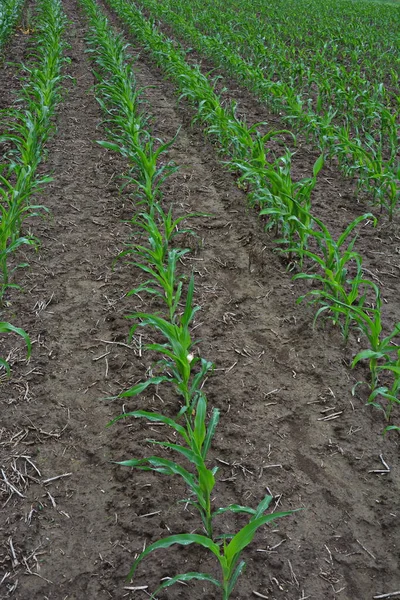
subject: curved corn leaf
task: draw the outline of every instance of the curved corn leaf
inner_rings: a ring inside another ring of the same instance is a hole
[[[212,513],[212,517],[228,512],[239,513],[244,513],[248,514],[255,515],[256,513],[255,509],[254,509],[236,504],[231,504],[230,506],[224,507],[219,508]]]
[[[172,428],[183,437],[189,445],[189,439],[186,431],[184,427],[179,424],[174,420],[161,414],[157,413],[150,412],[142,410],[138,410],[127,413],[124,413],[115,418],[106,425],[109,426],[121,419],[128,417],[145,418],[152,422],[158,422],[166,424]]]
[[[30,338],[28,334],[21,328],[15,326],[10,323],[6,322],[0,322],[0,333],[14,333],[18,335],[23,338],[26,344],[27,348],[27,359],[29,359],[31,354],[31,350],[32,348]],[[0,359],[0,363],[6,370],[8,375],[10,372],[10,368],[8,364],[4,359]]]
[[[234,571],[230,578],[228,588],[228,597],[229,597],[233,590],[236,584],[238,578],[242,573],[245,567],[245,562],[241,561],[237,566]]]
[[[187,546],[192,544],[196,544],[208,549],[220,560],[221,556],[218,545],[208,538],[202,535],[194,534],[180,534],[176,535],[170,536],[157,541],[146,548],[138,557],[134,562],[127,578],[129,581],[135,572],[138,565],[148,554],[158,549],[165,549],[175,545]]]
[[[245,548],[252,542],[256,532],[261,526],[279,518],[293,514],[294,511],[288,511],[286,512],[274,513],[262,516],[252,521],[242,528],[233,538],[225,550],[225,556],[227,561],[227,565],[230,569],[232,567],[237,557],[242,551]]]
[[[195,580],[207,581],[215,585],[220,588],[223,588],[220,582],[208,574],[196,572],[188,572],[190,573],[176,575],[165,582],[160,586],[157,589],[150,598],[150,600],[154,599],[161,590],[171,586],[179,582],[184,582],[188,581]]]
[[[400,432],[400,427],[395,425],[390,425],[386,427],[383,432],[383,435],[386,435],[387,432],[392,431],[396,431]]]

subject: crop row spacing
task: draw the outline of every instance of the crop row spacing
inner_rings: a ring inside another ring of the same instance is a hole
[[[141,211],[132,218],[135,235],[119,258],[128,256],[146,277],[146,281],[129,293],[146,293],[160,300],[163,307],[160,313],[136,313],[128,316],[136,322],[129,333],[132,339],[139,327],[145,327],[156,334],[162,342],[148,344],[147,348],[158,355],[159,359],[152,375],[119,395],[119,399],[137,397],[150,386],[170,385],[177,396],[177,416],[173,418],[159,413],[137,410],[124,413],[109,423],[132,417],[167,425],[177,436],[180,443],[158,440],[146,440],[156,447],[170,450],[178,459],[185,460],[190,466],[190,470],[176,461],[158,456],[122,461],[121,465],[182,478],[189,490],[190,496],[187,500],[199,514],[204,534],[186,533],[166,537],[148,546],[135,561],[128,576],[132,577],[139,563],[151,552],[174,545],[201,545],[217,557],[221,572],[220,580],[207,573],[194,572],[178,574],[162,584],[155,593],[176,583],[195,579],[212,583],[220,589],[222,598],[228,600],[244,567],[242,551],[252,540],[257,530],[263,525],[289,513],[265,514],[272,499],[268,494],[255,509],[235,504],[214,509],[211,497],[216,481],[217,466],[210,469],[207,465],[210,446],[220,417],[218,409],[212,409],[210,419],[207,415],[207,398],[203,386],[214,365],[199,355],[191,333],[191,325],[199,308],[194,303],[194,278],[177,274],[177,261],[188,249],[176,247],[180,233],[192,233],[186,226],[184,230],[180,226],[190,215],[173,218],[173,206],[164,211],[161,183],[177,168],[169,163],[159,166],[161,156],[165,154],[173,141],[166,143],[153,137],[148,116],[144,116],[133,70],[127,59],[128,46],[122,37],[111,30],[106,19],[93,0],[80,0],[89,20],[88,43],[91,57],[96,66],[96,96],[106,115],[107,142],[99,142],[107,149],[118,152],[128,160],[129,168],[126,178],[135,191],[134,204]],[[229,544],[218,536],[217,516],[226,512],[242,513],[248,515],[249,521],[239,532],[228,537]]]
[[[356,36],[350,39],[343,15],[332,26],[329,14],[319,21],[319,33],[310,39],[305,33],[309,25],[310,8],[320,13],[320,6],[296,2],[288,17],[286,4],[276,3],[263,18],[255,17],[254,6],[235,6],[231,3],[186,3],[179,0],[142,0],[141,4],[150,15],[166,23],[194,49],[208,56],[218,66],[241,82],[272,109],[279,113],[286,122],[312,139],[327,156],[338,161],[345,175],[356,178],[360,190],[367,191],[375,204],[386,210],[391,221],[399,199],[398,125],[399,111],[398,97],[393,91],[393,86],[398,86],[398,70],[394,67],[398,61],[400,32],[396,38],[390,26],[390,15],[395,16],[395,7],[384,10],[385,21],[372,5],[369,15],[359,5],[352,3],[351,12],[356,6],[361,15]],[[370,26],[371,17],[381,26],[378,46],[375,29]],[[377,54],[375,46],[382,47],[383,58]],[[339,9],[335,4],[331,12],[338,13]],[[356,46],[361,39],[363,52]]]

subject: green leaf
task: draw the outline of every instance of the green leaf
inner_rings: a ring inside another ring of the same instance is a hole
[[[268,508],[273,498],[271,495],[267,494],[259,504],[255,512],[255,519],[259,518]]]
[[[220,416],[220,412],[218,408],[214,408],[212,412],[211,418],[209,422],[205,439],[202,450],[202,454],[204,459],[206,457],[215,433],[216,428],[218,424]]]
[[[152,444],[161,446],[162,447],[173,450],[181,454],[190,462],[198,468],[204,464],[200,455],[197,454],[193,451],[189,449],[179,445],[168,442],[154,440],[152,439],[145,440]]]
[[[212,471],[206,468],[204,464],[203,464],[198,467],[198,471],[200,488],[203,492],[206,492],[206,495],[210,496],[215,484],[215,478]],[[200,497],[199,500],[200,502]]]
[[[205,398],[203,394],[202,394],[199,399],[196,406],[195,411],[196,409],[194,424],[193,438],[199,452],[200,454],[201,452],[206,433],[205,418],[206,420],[206,409],[207,407]]]
[[[185,546],[193,544],[200,545],[210,550],[219,560],[221,557],[218,545],[208,538],[204,536],[196,534],[178,534],[161,539],[147,547],[138,557],[134,562],[127,578],[129,581],[134,574],[139,563],[150,553],[158,549],[166,549],[173,545],[178,545]]]
[[[370,395],[368,399],[369,404],[370,403],[373,403],[377,396],[382,395],[383,397],[387,397],[387,393],[389,392],[388,388],[385,386],[381,386],[381,387],[374,389],[372,393]]]
[[[226,507],[222,507],[218,509],[212,513],[212,517],[217,516],[226,512],[240,513],[244,513],[248,514],[255,515],[256,513],[255,509],[235,504],[232,504]]]
[[[121,398],[137,396],[141,393],[151,385],[158,385],[163,382],[168,381],[170,378],[163,376],[156,377],[150,378],[144,382],[139,383],[134,386],[126,391],[121,393],[118,397]]]
[[[400,432],[400,427],[395,425],[392,425],[388,426],[384,429],[383,434],[384,435],[389,431],[396,431]]]
[[[10,366],[6,360],[1,358],[0,359],[0,366],[2,366],[5,370],[8,376],[10,375],[11,371]]]
[[[324,164],[324,156],[325,155],[321,154],[314,164],[313,169],[313,176],[316,177],[318,177],[317,176],[321,170]]]
[[[399,376],[400,376],[400,366],[383,365],[377,369],[379,370],[377,371],[390,371],[394,373]]]
[[[118,144],[109,142],[107,141],[101,141],[97,140],[96,142],[101,146],[107,149],[112,150],[116,152],[121,153],[121,148]]]
[[[338,239],[337,242],[337,246],[338,248],[342,245],[349,235],[359,223],[360,223],[364,220],[368,219],[372,219],[374,221],[374,225],[376,224],[376,220],[372,213],[367,213],[365,214],[360,216],[353,220],[348,226]]]
[[[367,349],[357,354],[352,363],[352,367],[353,369],[355,365],[362,360],[378,359],[383,357],[386,355],[383,353],[374,351],[370,349]]]
[[[235,570],[230,579],[228,589],[228,596],[231,594],[236,584],[238,578],[241,574],[243,571],[245,566],[245,562],[241,561],[237,566]]]
[[[186,302],[185,310],[183,316],[182,314],[181,322],[183,326],[188,326],[193,317],[194,313],[199,307],[194,308],[193,310],[192,305],[194,290],[194,276],[192,275],[189,283]]]
[[[211,576],[207,574],[196,572],[188,572],[190,573],[176,575],[165,582],[160,586],[157,589],[151,596],[150,600],[154,599],[161,590],[173,585],[174,583],[189,581],[194,579],[203,581],[207,581],[212,583],[221,589],[222,586],[220,582]]]
[[[190,489],[197,497],[200,503],[202,500],[202,495],[195,478],[191,473],[173,461],[154,456],[142,459],[132,459],[125,461],[119,461],[116,463],[122,466],[126,466],[143,470],[152,470],[166,474],[173,475],[180,475]]]
[[[115,418],[106,425],[109,426],[121,419],[128,417],[145,418],[152,422],[160,422],[165,424],[169,426],[179,433],[185,440],[189,445],[189,439],[185,428],[172,419],[165,416],[161,414],[140,410],[122,414]]]
[[[245,548],[251,543],[257,530],[263,525],[279,518],[293,514],[294,511],[287,511],[289,512],[272,513],[261,517],[252,521],[242,528],[234,537],[226,548],[225,551],[225,555],[229,568],[233,564],[235,559],[242,551]]]
[[[31,343],[30,338],[26,332],[21,328],[15,326],[10,323],[6,322],[0,322],[0,333],[14,333],[18,335],[23,338],[26,344],[27,348],[27,358],[29,359],[31,352]]]

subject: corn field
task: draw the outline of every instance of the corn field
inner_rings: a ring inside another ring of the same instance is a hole
[[[400,597],[398,556],[400,392],[399,61],[400,7],[395,0],[340,0],[336,3],[197,0],[3,0],[0,9],[0,496],[4,517],[0,547],[0,597],[24,600],[133,598],[170,599],[364,600]]]

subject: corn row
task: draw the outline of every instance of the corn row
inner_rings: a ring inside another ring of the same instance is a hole
[[[151,176],[154,171],[147,156],[156,148],[164,155],[170,145],[152,137],[148,122],[140,110],[140,96],[137,90],[133,72],[126,58],[127,45],[121,36],[115,35],[109,28],[107,21],[92,0],[80,0],[89,20],[90,28],[88,39],[91,56],[96,65],[97,79],[96,96],[107,117],[106,129],[109,140],[102,145],[127,157],[130,171],[126,177],[134,188],[141,211],[131,219],[137,235],[145,238],[143,242],[131,242],[120,257],[133,257],[134,263],[148,279],[129,294],[146,293],[158,299],[164,305],[161,314],[137,313],[129,316],[136,321],[130,332],[131,339],[140,326],[155,331],[164,342],[150,344],[146,347],[159,355],[159,360],[152,376],[119,395],[118,399],[135,398],[151,386],[169,384],[181,400],[177,417],[173,419],[159,413],[136,410],[117,417],[109,425],[126,418],[140,418],[166,425],[173,430],[180,443],[148,440],[151,444],[168,450],[189,462],[192,472],[173,460],[155,456],[124,461],[119,464],[142,470],[180,476],[188,487],[191,495],[187,501],[199,512],[205,535],[183,533],[162,539],[147,547],[134,562],[129,577],[133,576],[139,563],[154,550],[171,546],[197,544],[211,551],[218,560],[221,572],[220,581],[210,574],[196,572],[180,574],[163,583],[152,596],[162,589],[179,582],[194,580],[206,581],[220,589],[223,600],[228,600],[245,563],[240,558],[243,549],[250,543],[259,527],[268,522],[291,513],[264,514],[272,499],[268,494],[256,509],[235,505],[213,510],[211,497],[215,484],[216,467],[209,469],[206,464],[208,452],[219,420],[219,411],[215,407],[211,412],[211,418],[207,419],[207,399],[203,387],[213,367],[212,363],[196,355],[190,327],[199,308],[193,304],[194,288],[194,276],[190,277],[188,285],[185,277],[177,274],[177,260],[189,250],[179,248],[173,240],[182,233],[192,233],[187,228],[180,230],[180,224],[191,215],[173,219],[171,206],[167,213],[163,210],[160,180]],[[216,516],[228,511],[250,515],[248,525],[241,529],[222,550],[215,540],[213,521]],[[174,168],[170,166],[170,170],[161,172],[164,180]],[[130,106],[130,119],[127,119],[126,107]]]
[[[166,0],[160,4],[152,0],[141,0],[141,4],[150,14],[171,26],[175,32],[199,52],[211,58],[213,62],[248,88],[261,100],[283,116],[288,123],[312,139],[325,154],[338,160],[343,173],[358,179],[358,189],[368,192],[374,202],[387,211],[391,221],[399,199],[397,164],[398,141],[397,130],[398,109],[390,110],[385,102],[385,94],[380,84],[372,91],[367,81],[360,81],[348,88],[342,73],[337,81],[325,79],[325,88],[331,85],[336,92],[334,102],[330,100],[327,110],[322,110],[322,98],[317,103],[317,107],[313,108],[312,103],[302,96],[293,85],[274,78],[269,79],[265,69],[249,58],[243,58],[237,46],[236,31],[226,25],[226,18],[221,19],[221,13],[213,16],[215,9],[208,12],[201,9],[200,15],[193,7],[189,12],[180,0]],[[209,24],[211,19],[215,29],[217,20],[221,26],[214,35],[204,34],[199,29],[199,21]],[[246,42],[246,47],[251,43],[257,33],[257,28]],[[311,82],[316,78],[313,70],[308,76]],[[175,6],[177,13],[167,7],[169,3]],[[345,114],[344,124],[338,117]],[[341,98],[345,98],[345,105],[340,104]],[[178,14],[185,11],[184,17]],[[386,146],[389,153],[385,155]]]
[[[315,164],[312,177],[295,182],[291,176],[291,153],[287,150],[283,156],[278,158],[269,155],[266,145],[272,138],[289,132],[285,130],[269,132],[262,136],[256,126],[250,127],[236,116],[236,103],[224,104],[216,92],[211,82],[202,74],[197,66],[192,67],[188,65],[182,52],[169,40],[147,21],[136,7],[121,0],[108,0],[109,4],[129,26],[133,34],[145,45],[156,61],[177,84],[181,98],[185,98],[197,108],[196,120],[204,125],[208,134],[219,146],[223,154],[230,159],[225,163],[232,171],[241,173],[240,183],[252,191],[249,195],[251,205],[257,207],[262,215],[268,215],[267,227],[280,233],[283,243],[301,248],[307,245],[308,230],[311,225],[311,193],[316,183],[317,175],[323,165],[323,157],[319,158]]]
[[[31,197],[39,192],[43,185],[52,179],[48,176],[38,174],[38,168],[45,156],[45,145],[54,127],[53,118],[57,104],[60,100],[64,43],[62,37],[66,21],[62,11],[60,0],[40,0],[36,20],[35,47],[32,64],[23,68],[22,75],[24,85],[14,106],[6,111],[0,123],[1,128],[4,132],[0,137],[0,142],[9,147],[0,168],[0,302],[3,301],[5,292],[10,288],[18,289],[18,285],[11,281],[16,269],[27,266],[25,262],[11,267],[10,263],[16,252],[22,245],[35,246],[38,242],[32,234],[23,234],[22,225],[27,218],[45,214],[48,210],[44,206],[31,203]],[[3,330],[11,331],[10,324],[2,323]]]
[[[320,289],[314,290],[299,300],[306,298],[316,307],[316,319],[323,315],[329,318],[341,329],[346,340],[351,329],[357,328],[365,335],[370,345],[369,349],[357,355],[352,366],[368,357],[368,352],[376,353],[369,363],[371,376],[369,401],[384,410],[385,416],[389,421],[393,405],[400,404],[400,370],[398,366],[396,339],[400,331],[400,324],[396,324],[388,337],[382,334],[380,289],[364,276],[362,269],[362,257],[352,250],[357,236],[349,240],[352,231],[364,220],[374,221],[372,214],[367,214],[353,221],[338,239],[334,240],[325,224],[311,214],[311,192],[316,183],[316,177],[323,164],[322,156],[314,165],[313,177],[294,183],[290,175],[290,152],[270,163],[265,143],[280,132],[270,132],[262,137],[255,127],[250,128],[236,117],[234,104],[224,108],[212,86],[197,67],[190,67],[186,62],[182,53],[171,40],[166,39],[153,24],[146,20],[138,9],[124,0],[107,0],[110,5],[171,78],[175,81],[182,97],[189,99],[197,108],[196,119],[207,127],[206,132],[217,140],[224,153],[229,156],[228,167],[241,173],[239,181],[247,187],[251,204],[258,207],[260,215],[268,217],[267,227],[280,231],[283,237],[278,241],[287,245],[285,250],[293,260],[310,259],[312,275],[298,274],[298,278],[311,279],[321,285]],[[379,384],[379,373],[393,377],[393,384],[388,390]],[[307,249],[310,236],[317,247],[317,253]],[[356,269],[356,275],[351,279],[348,275],[349,265]],[[377,396],[384,402],[382,406],[377,400]]]
[[[0,6],[0,52],[1,52],[12,32],[16,24],[21,13],[22,8],[25,0],[2,0],[2,4]]]

